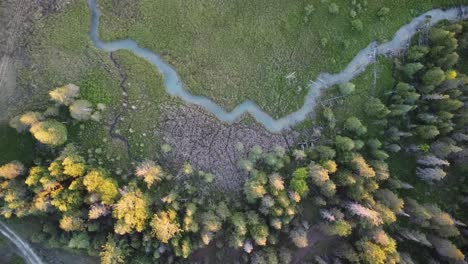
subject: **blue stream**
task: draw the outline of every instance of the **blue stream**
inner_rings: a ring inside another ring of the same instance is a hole
[[[405,48],[410,38],[417,32],[417,29],[430,15],[431,19],[428,25],[432,25],[442,20],[454,21],[468,18],[468,8],[464,7],[445,10],[435,9],[425,13],[415,18],[408,24],[399,29],[392,40],[381,45],[374,42],[359,52],[343,71],[337,74],[321,73],[315,82],[310,82],[304,104],[300,109],[281,118],[275,119],[265,112],[253,101],[247,100],[235,107],[230,113],[207,97],[192,94],[185,87],[178,73],[158,55],[152,51],[141,47],[133,39],[127,39],[108,42],[103,42],[98,36],[100,11],[95,0],[88,0],[88,4],[91,11],[91,22],[90,37],[95,46],[99,49],[109,52],[120,50],[127,50],[149,62],[156,67],[163,76],[165,89],[170,95],[176,96],[188,103],[200,106],[223,122],[232,123],[238,120],[243,114],[248,113],[259,123],[271,132],[278,132],[290,128],[306,119],[314,109],[318,98],[323,90],[334,85],[350,81],[364,71],[367,67],[375,62],[375,55],[386,55],[391,52]],[[462,16],[462,8],[465,12]]]

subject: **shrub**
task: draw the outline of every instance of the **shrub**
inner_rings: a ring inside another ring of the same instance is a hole
[[[73,84],[69,84],[64,86],[55,89],[49,92],[49,96],[50,96],[52,100],[60,104],[69,105],[73,100],[79,96],[79,91],[80,91],[79,87]]]
[[[335,3],[330,3],[330,4],[328,8],[329,13],[332,14],[336,15],[339,14],[339,6]]]
[[[73,118],[77,120],[84,121],[89,120],[93,112],[92,105],[89,101],[85,100],[75,100],[69,107],[70,114]]]
[[[351,25],[353,29],[354,30],[359,32],[363,31],[364,28],[363,25],[362,21],[360,19],[356,19],[351,21]]]
[[[345,82],[347,83],[340,84],[339,87],[339,92],[343,95],[348,95],[355,91],[355,86],[354,84],[350,82]]]
[[[386,16],[390,11],[390,9],[386,7],[382,7],[377,13],[377,16],[382,17]]]
[[[31,126],[30,131],[37,140],[42,143],[48,145],[56,146],[63,145],[67,140],[67,130],[65,126],[61,123],[55,120],[45,120],[47,121],[38,122]]]

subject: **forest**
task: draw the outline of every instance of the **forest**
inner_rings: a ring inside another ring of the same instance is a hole
[[[366,117],[349,116],[343,119],[335,115],[336,108],[323,106],[317,109],[317,121],[323,128],[317,141],[311,146],[288,149],[277,147],[272,151],[264,151],[259,145],[250,149],[248,157],[239,161],[239,167],[250,176],[238,193],[224,192],[213,183],[215,175],[198,170],[189,163],[171,166],[162,160],[142,159],[129,164],[130,171],[110,166],[108,162],[116,159],[99,148],[86,150],[74,141],[85,127],[94,124],[101,124],[106,105],[89,101],[80,92],[80,86],[71,83],[49,91],[49,107],[23,113],[11,119],[9,125],[19,133],[31,136],[35,142],[30,152],[33,157],[27,165],[15,160],[0,166],[0,181],[1,215],[6,218],[22,218],[39,219],[42,231],[32,241],[52,247],[74,249],[99,258],[103,264],[126,263],[190,263],[206,260],[208,264],[230,259],[243,263],[355,263],[379,264],[394,263],[463,263],[468,249],[468,214],[466,210],[468,201],[468,22],[455,23],[442,23],[431,29],[426,43],[421,43],[416,35],[405,55],[393,61],[394,86],[381,96],[367,96],[365,103]],[[353,94],[355,87],[351,82],[335,87],[343,95]],[[316,248],[312,241],[329,241],[323,248]],[[166,145],[163,150],[171,152]]]

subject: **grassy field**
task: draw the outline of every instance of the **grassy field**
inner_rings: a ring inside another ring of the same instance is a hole
[[[107,54],[99,51],[94,48],[88,37],[89,25],[89,16],[86,3],[77,1],[64,12],[46,18],[35,26],[34,34],[29,38],[29,53],[33,66],[23,69],[21,81],[22,85],[36,85],[40,92],[34,101],[48,102],[47,92],[55,87],[70,83],[75,83],[81,87],[82,96],[94,103],[103,103],[107,105],[109,115],[121,107],[121,100],[122,96],[119,86],[119,76]],[[106,128],[99,124],[89,122],[80,127],[76,125],[69,133],[70,139],[80,145],[84,151],[88,150],[95,153],[98,148],[102,151],[120,160],[126,160],[125,153],[120,144],[116,144],[110,137]],[[97,157],[102,163],[111,160],[104,157]]]
[[[339,14],[330,14],[329,9],[332,2],[322,1],[314,3],[314,10],[307,17],[305,8],[310,2],[295,0],[287,3],[279,1],[240,1],[227,3],[222,1],[153,1],[141,0],[130,8],[121,1],[99,1],[103,9],[101,33],[105,39],[132,37],[141,44],[162,54],[179,72],[189,87],[196,93],[209,95],[222,105],[229,108],[246,99],[252,99],[267,111],[278,117],[293,111],[302,105],[305,92],[304,83],[318,72],[324,70],[336,71],[349,61],[359,49],[367,45],[372,39],[389,37],[403,24],[417,14],[430,8],[438,2],[426,3],[419,1],[404,3],[400,1],[385,3],[391,10],[385,19],[379,20],[376,14],[383,5],[381,1],[370,1],[365,8],[361,2],[362,10],[347,1],[335,1],[339,8]],[[20,86],[31,86],[38,87],[33,101],[45,102],[47,90],[68,83],[75,83],[81,86],[83,97],[94,103],[105,103],[108,107],[107,121],[122,110],[121,73],[111,61],[108,54],[95,49],[88,36],[89,28],[89,11],[85,1],[76,1],[63,12],[46,18],[35,26],[34,34],[28,39],[28,48],[31,66],[20,70]],[[129,92],[129,110],[117,127],[118,132],[128,138],[135,158],[155,157],[162,141],[157,131],[161,121],[162,105],[180,103],[178,99],[168,96],[162,86],[161,77],[151,65],[127,52],[117,51],[114,56],[128,77],[125,85]],[[376,89],[369,86],[373,79],[373,66],[354,81],[358,90],[335,109],[338,119],[342,120],[351,114],[365,119],[364,96],[373,93],[381,94],[383,90],[391,88],[391,61],[382,58],[378,65],[379,80]],[[127,159],[126,152],[122,143],[111,139],[106,128],[94,123],[88,123],[83,126],[75,126],[70,137],[87,151],[109,153],[109,157],[100,157],[103,161]],[[356,17],[369,26],[361,33],[350,30],[351,10],[357,11]],[[336,89],[332,87],[322,99],[336,95]],[[296,79],[286,81],[285,75],[296,71]],[[297,128],[310,127],[310,120]],[[444,1],[446,6],[456,2]],[[325,46],[323,42],[324,38],[329,39]],[[344,39],[349,47],[344,49]],[[243,121],[251,122],[248,117]]]
[[[103,103],[107,106],[104,117],[105,127],[101,123],[87,122],[81,125],[72,125],[69,134],[70,142],[74,142],[99,162],[109,164],[109,167],[118,168],[130,164],[129,159],[155,158],[162,142],[158,130],[160,126],[162,107],[167,104],[179,104],[180,100],[169,96],[164,90],[161,76],[150,64],[128,52],[120,51],[113,54],[118,66],[113,63],[108,53],[102,52],[94,47],[88,36],[90,19],[89,10],[85,1],[74,1],[69,7],[62,12],[49,16],[34,25],[34,32],[27,40],[29,62],[25,68],[19,69],[19,89],[34,89],[34,95],[30,100],[34,104],[28,104],[24,110],[38,109],[43,110],[48,103],[48,91],[56,87],[69,83],[77,84],[81,89],[81,96],[94,104]],[[121,141],[113,139],[109,136],[109,124],[113,122],[115,116],[124,110],[123,102],[124,96],[120,83],[123,74],[128,77],[123,85],[128,89],[128,112],[124,114],[116,127],[116,131],[129,140],[132,157],[129,157],[125,146]],[[16,157],[29,157],[28,148],[19,148],[14,145],[8,145],[3,149],[9,149],[0,158],[0,162],[6,162]],[[8,140],[0,142],[0,144],[19,141],[21,136],[6,126],[1,128],[0,136]],[[17,152],[21,149],[22,153]]]
[[[234,1],[212,0],[139,0],[137,4],[125,5],[129,1],[100,0],[99,4],[103,10],[100,33],[105,40],[112,40],[130,37],[143,46],[160,54],[175,67],[190,90],[196,94],[207,95],[228,109],[247,99],[253,100],[273,116],[278,117],[293,111],[302,105],[307,81],[323,71],[339,71],[352,59],[359,50],[365,47],[373,40],[382,40],[389,39],[397,29],[417,15],[435,7],[451,6],[467,2],[463,0],[433,0],[394,1],[374,0],[370,1],[328,0],[314,1],[298,0],[284,1],[280,0]],[[360,19],[363,25],[363,31],[353,30],[350,21]],[[389,8],[389,13],[380,20],[378,13],[384,7]],[[294,72],[296,78],[289,81],[285,77]],[[338,14],[333,14],[334,3],[338,8]]]
[[[163,106],[168,104],[177,102],[176,98],[171,97],[165,92],[161,75],[156,72],[149,63],[141,59],[126,51],[118,51],[115,56],[117,61],[121,64],[122,71],[126,73],[128,77],[125,85],[128,91],[129,109],[124,118],[120,123],[117,128],[129,141],[134,158],[139,159],[148,158],[152,159],[156,158],[160,145],[163,144],[159,134],[160,129],[161,115],[163,111]]]
[[[11,128],[6,124],[0,124],[0,150],[1,148],[0,157],[0,165],[11,161],[16,160],[27,163],[32,161],[34,153],[32,153],[34,143],[32,137],[28,134],[18,134],[15,130]]]

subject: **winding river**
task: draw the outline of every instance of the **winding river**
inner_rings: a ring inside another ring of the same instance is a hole
[[[392,52],[405,48],[410,38],[416,33],[419,26],[425,23],[427,17],[432,17],[426,26],[431,26],[443,20],[456,21],[468,18],[468,7],[454,8],[446,10],[436,9],[427,12],[415,18],[409,23],[399,29],[391,41],[380,45],[375,41],[359,52],[344,70],[336,74],[321,73],[315,82],[310,82],[304,105],[298,110],[278,119],[273,118],[252,101],[247,100],[235,107],[230,113],[207,97],[193,94],[188,91],[176,71],[157,54],[145,48],[140,47],[133,39],[126,39],[109,42],[103,42],[98,36],[100,11],[97,5],[97,0],[88,0],[88,4],[91,11],[91,22],[90,37],[95,46],[100,49],[109,52],[120,50],[127,50],[149,62],[156,67],[163,76],[165,89],[170,95],[176,96],[188,103],[200,106],[223,122],[232,123],[239,119],[243,114],[248,113],[259,123],[271,132],[278,132],[290,128],[304,120],[314,109],[318,98],[323,90],[334,85],[350,81],[363,72],[367,67],[375,62],[376,55],[387,55]]]

